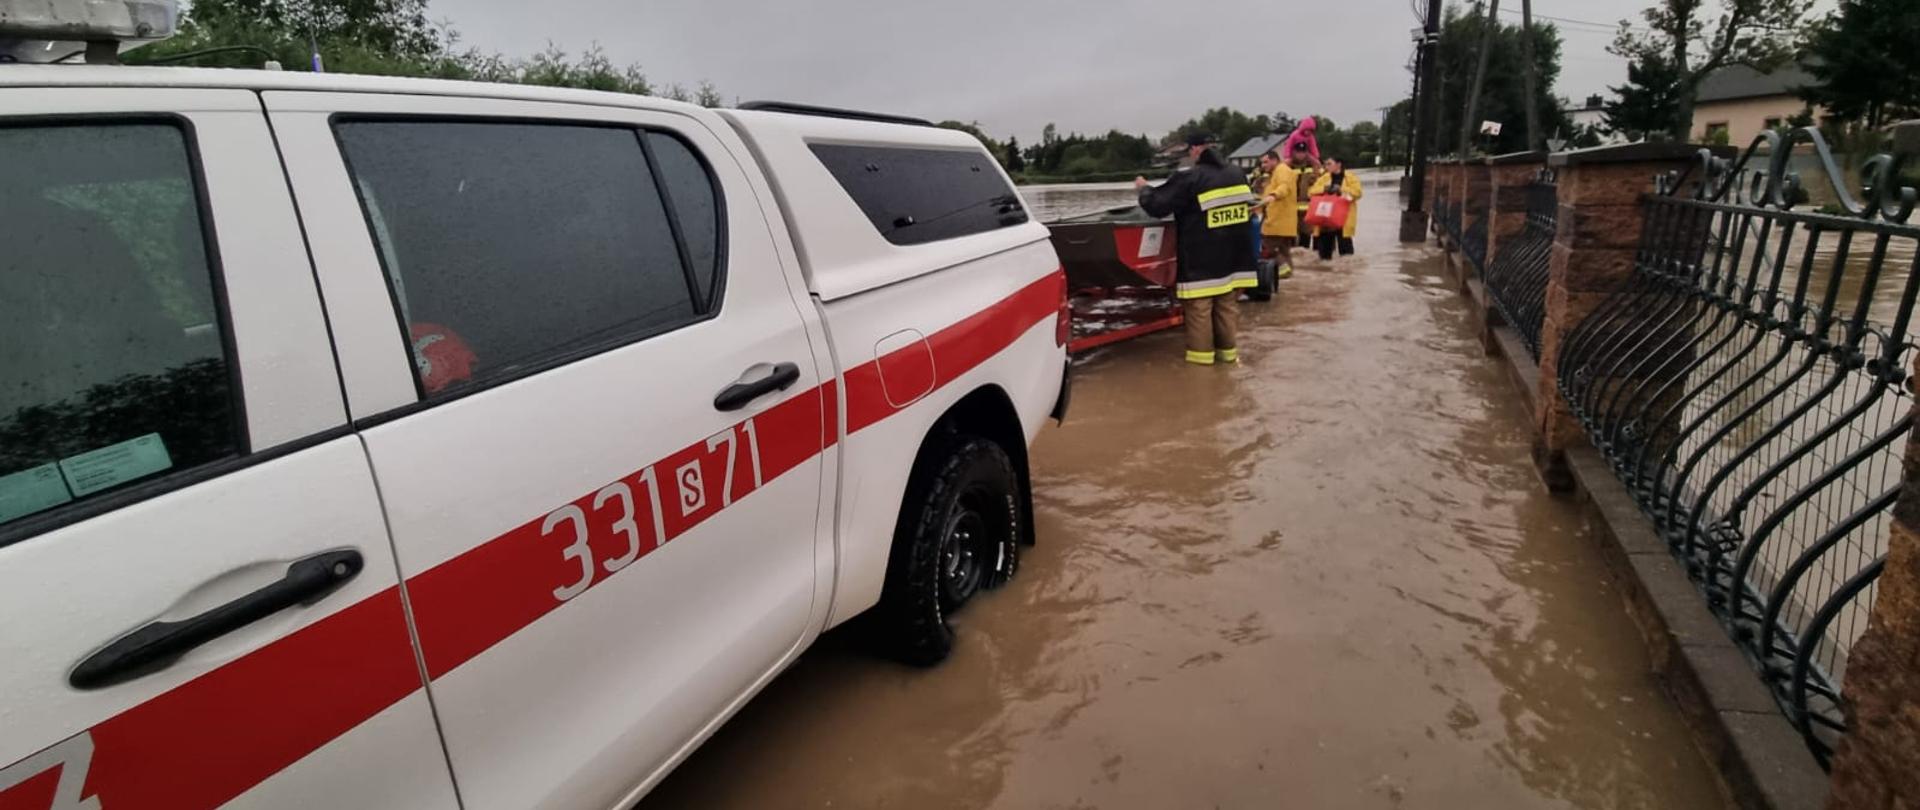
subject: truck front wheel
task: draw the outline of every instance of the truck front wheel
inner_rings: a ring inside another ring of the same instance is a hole
[[[1022,537],[1019,478],[1006,451],[990,440],[960,434],[920,463],[908,488],[880,607],[880,617],[887,629],[886,644],[894,655],[909,663],[928,666],[944,659],[952,649],[954,633],[946,617],[964,605],[980,589],[994,587],[1011,577],[1017,566],[1018,539]]]

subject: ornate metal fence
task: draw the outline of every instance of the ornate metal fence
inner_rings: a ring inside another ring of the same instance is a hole
[[[1454,203],[1460,183],[1464,183],[1464,176],[1453,164],[1447,163],[1439,176],[1432,205],[1437,230],[1450,244],[1458,245],[1460,234],[1460,207]]]
[[[1457,199],[1449,199],[1446,204],[1448,230],[1451,241],[1456,248],[1462,244],[1464,236],[1464,214],[1465,210],[1463,202]],[[1456,182],[1464,182],[1464,178],[1456,178]]]
[[[1528,187],[1525,225],[1519,233],[1500,242],[1498,250],[1483,274],[1488,296],[1504,321],[1518,332],[1530,354],[1537,360],[1542,326],[1551,252],[1557,220],[1557,189],[1552,169],[1542,167]]]
[[[1490,217],[1484,209],[1470,211],[1466,216],[1470,221],[1464,228],[1460,241],[1461,253],[1471,264],[1479,274],[1484,275],[1486,262],[1486,249]]]
[[[1885,555],[1891,508],[1900,485],[1904,442],[1913,420],[1908,375],[1915,339],[1909,330],[1919,289],[1914,257],[1920,226],[1908,224],[1917,192],[1897,185],[1899,163],[1883,154],[1864,163],[1865,191],[1856,198],[1817,130],[1765,134],[1733,162],[1703,154],[1698,170],[1663,178],[1651,197],[1632,278],[1569,335],[1560,356],[1558,385],[1575,415],[1671,547],[1823,765],[1845,727],[1839,686],[1852,645],[1863,630]],[[1816,201],[1790,166],[1796,154],[1817,159],[1828,177]]]

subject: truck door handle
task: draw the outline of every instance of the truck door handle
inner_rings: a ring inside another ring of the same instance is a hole
[[[281,580],[185,620],[151,622],[118,639],[81,661],[70,673],[69,682],[75,689],[90,690],[116,685],[164,669],[194,648],[295,605],[311,605],[344,585],[362,570],[365,561],[359,551],[348,549],[319,553],[291,563]]]
[[[801,376],[797,364],[790,362],[777,363],[765,376],[755,380],[735,382],[718,393],[713,402],[715,409],[725,412],[739,410],[760,396],[777,391],[783,391],[792,386]]]

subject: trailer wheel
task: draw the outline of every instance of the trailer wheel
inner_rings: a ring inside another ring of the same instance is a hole
[[[887,651],[906,662],[923,666],[941,662],[951,651],[954,634],[947,617],[965,605],[980,589],[995,587],[1010,578],[1017,566],[1018,539],[1022,537],[1019,480],[1006,450],[990,440],[958,434],[917,463],[898,526],[879,612],[885,630]]]

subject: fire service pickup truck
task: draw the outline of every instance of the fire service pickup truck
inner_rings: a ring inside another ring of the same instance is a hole
[[[970,136],[902,118],[772,103],[716,111],[652,98],[548,88],[250,70],[0,64],[0,617],[0,808],[42,810],[188,808],[609,808],[630,806],[824,631],[861,614],[893,656],[930,665],[956,644],[948,616],[1014,573],[1020,545],[1033,541],[1027,446],[1066,397],[1067,289],[1053,248],[991,156]]]

